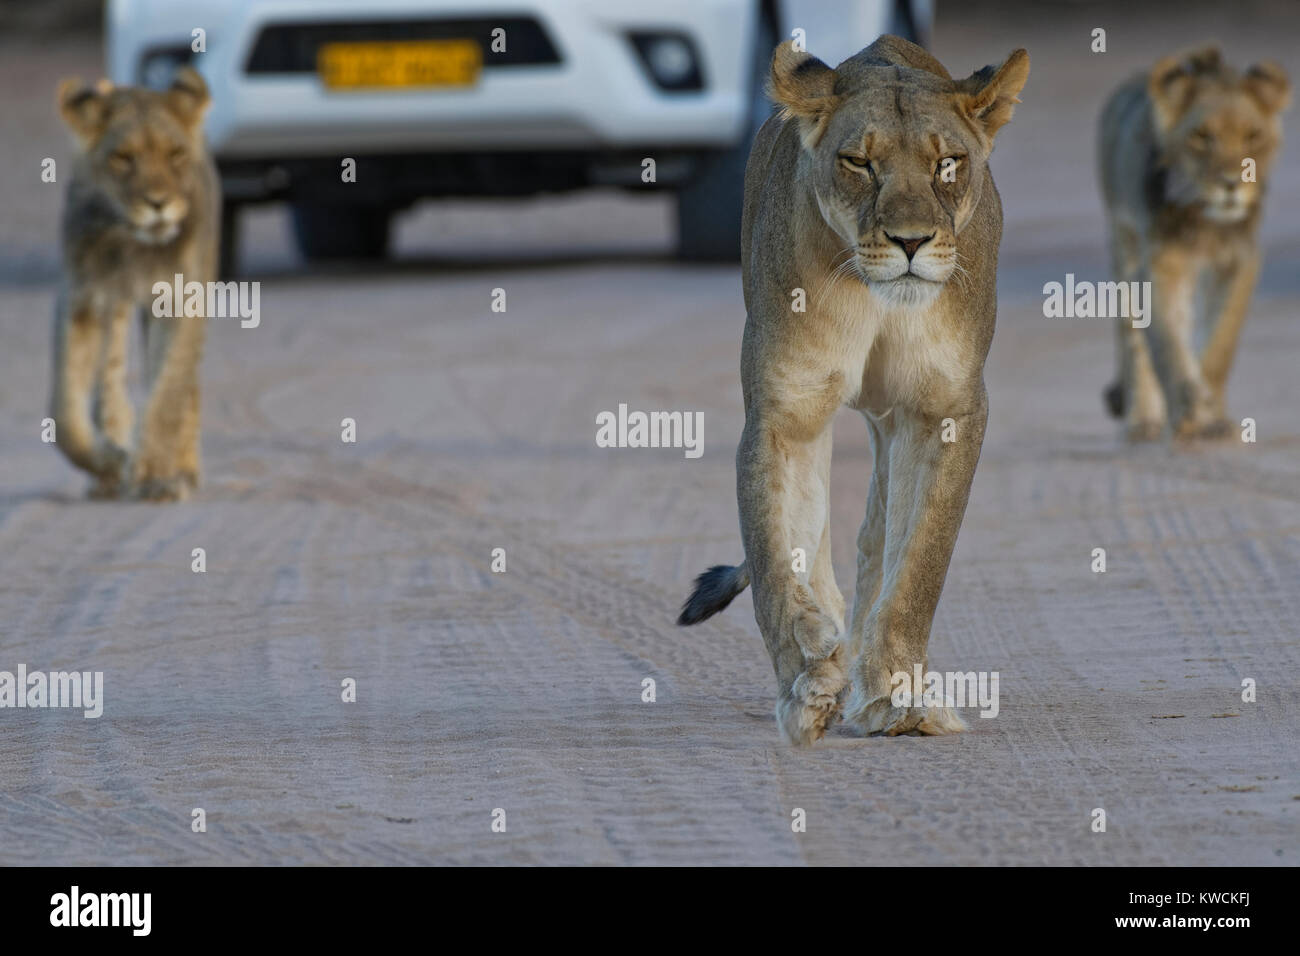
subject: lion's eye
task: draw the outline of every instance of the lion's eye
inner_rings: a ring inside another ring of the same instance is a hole
[[[109,164],[116,172],[123,173],[129,172],[133,164],[133,157],[129,153],[122,151],[112,153],[109,157]]]
[[[840,160],[855,168],[871,171],[871,164],[869,159],[862,155],[845,153],[840,153]]]
[[[179,166],[185,162],[187,155],[186,151],[182,148],[178,147],[171,152],[170,157],[171,164]]]
[[[1211,138],[1209,130],[1204,127],[1198,127],[1192,131],[1189,137],[1189,144],[1196,148],[1205,148],[1210,144]]]

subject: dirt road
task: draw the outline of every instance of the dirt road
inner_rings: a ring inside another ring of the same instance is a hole
[[[732,459],[743,419],[737,369],[743,315],[736,269],[679,267],[670,260],[667,203],[606,195],[518,204],[430,206],[401,225],[398,264],[375,272],[314,272],[297,265],[277,211],[250,220],[246,278],[261,281],[261,327],[214,323],[204,372],[206,489],[184,506],[87,502],[83,480],[42,442],[59,188],[38,183],[40,157],[68,155],[50,105],[58,76],[99,70],[97,49],[5,50],[0,314],[0,669],[103,671],[104,716],[52,710],[0,710],[0,864],[232,863],[1291,864],[1300,853],[1300,423],[1299,419],[1300,182],[1280,174],[1265,232],[1267,262],[1229,394],[1233,414],[1258,420],[1259,442],[1191,450],[1124,448],[1098,397],[1114,358],[1109,322],[1043,318],[1042,283],[1101,275],[1105,255],[1092,169],[1092,121],[1108,88],[1152,55],[1226,31],[1228,56],[1275,55],[1300,78],[1294,19],[1265,4],[1226,24],[1189,14],[1170,27],[1044,6],[1033,23],[940,14],[935,51],[956,72],[968,72],[1023,44],[1034,58],[1023,107],[1001,136],[993,168],[1006,206],[999,326],[986,372],[992,412],[982,461],[933,632],[932,667],[1000,672],[1000,713],[961,737],[856,740],[837,729],[810,752],[780,746],[773,717],[774,683],[746,593],[722,616],[691,630],[672,624],[693,575],[709,564],[740,560]],[[837,422],[832,538],[838,581],[848,589],[871,463],[863,424],[846,411]],[[618,407],[704,412],[704,451],[597,448],[595,416]],[[1088,52],[1089,29],[1109,26],[1109,53]],[[356,419],[357,443],[340,441],[341,419]],[[1107,549],[1107,573],[1090,571],[1095,547]],[[207,572],[191,572],[192,549],[205,548]],[[1106,833],[1091,832],[1093,808],[1106,809]],[[1258,682],[1258,700],[1242,703],[1242,679]],[[507,312],[492,312],[492,289],[506,289]],[[207,832],[191,832],[193,809],[206,811]],[[346,677],[357,681],[356,703],[340,700]],[[791,832],[794,809],[806,810],[807,832]],[[493,548],[505,549],[506,572],[491,571]],[[506,833],[492,832],[494,809],[505,810]]]

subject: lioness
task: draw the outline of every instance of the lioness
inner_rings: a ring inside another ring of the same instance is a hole
[[[769,91],[782,108],[756,135],[746,174],[742,246],[744,296],[748,314],[740,361],[746,420],[737,457],[737,492],[745,560],[739,567],[716,566],[700,576],[678,622],[692,625],[721,610],[752,580],[756,616],[778,680],[777,723],[786,740],[805,745],[821,737],[838,711],[851,661],[853,685],[844,718],[860,732],[944,734],[966,727],[949,707],[893,706],[890,677],[926,664],[930,629],[981,448],[988,409],[982,371],[996,321],[995,275],[1002,220],[1000,201],[987,165],[996,133],[1011,117],[1029,70],[1029,55],[1018,49],[1003,63],[956,82],[932,55],[904,39],[886,35],[834,69],[788,43],[776,48]],[[866,418],[875,461],[864,522],[858,536],[859,568],[851,632],[843,635],[844,600],[833,578],[829,532],[831,418],[841,404],[860,410]],[[799,289],[806,292],[807,312],[792,310]]]
[[[1118,380],[1104,392],[1111,414],[1125,417],[1128,438],[1139,441],[1160,438],[1167,419],[1178,437],[1217,437],[1233,430],[1225,411],[1225,386],[1259,268],[1256,240],[1267,175],[1282,142],[1280,115],[1289,101],[1289,81],[1278,65],[1264,61],[1241,74],[1222,63],[1218,49],[1208,48],[1160,60],[1152,70],[1125,83],[1109,99],[1101,117],[1099,162],[1102,189],[1109,219],[1113,268],[1119,281],[1151,281],[1152,312],[1145,331],[1122,318],[1118,326]]]
[[[111,86],[106,80],[91,88],[72,78],[60,84],[57,97],[59,112],[79,143],[62,222],[63,273],[55,319],[52,409],[57,445],[72,463],[93,475],[92,496],[132,495],[149,499],[180,499],[200,481],[198,368],[205,332],[204,317],[157,318],[145,307],[145,377],[148,393],[137,442],[132,443],[133,412],[126,386],[126,356],[130,316],[141,306],[152,305],[154,282],[172,283],[176,274],[201,283],[215,279],[220,203],[217,174],[202,139],[201,122],[209,101],[207,86],[197,72],[186,67],[166,92]]]

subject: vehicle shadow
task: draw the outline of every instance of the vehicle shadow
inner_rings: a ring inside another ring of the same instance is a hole
[[[515,251],[499,249],[483,250],[481,254],[448,255],[431,253],[381,260],[284,261],[257,268],[240,267],[230,278],[263,281],[281,279],[413,277],[509,271],[518,272],[560,270],[586,266],[656,266],[680,264],[670,251],[579,249],[569,249],[550,255],[533,249]],[[728,263],[716,263],[715,266],[726,267]]]

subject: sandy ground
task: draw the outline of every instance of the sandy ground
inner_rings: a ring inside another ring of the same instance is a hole
[[[1221,18],[1185,13],[1171,27],[1098,8],[1042,6],[1027,25],[1005,17],[940,17],[936,52],[963,73],[1025,45],[1034,59],[1022,109],[1002,136],[993,166],[1006,206],[999,326],[986,372],[992,409],[987,442],[931,641],[933,668],[1000,672],[1001,714],[959,737],[855,740],[838,729],[807,753],[778,745],[773,680],[746,594],[725,615],[689,631],[672,623],[694,573],[739,558],[732,458],[743,419],[736,364],[743,314],[735,269],[678,267],[670,259],[670,208],[662,201],[599,195],[524,203],[427,206],[401,224],[398,263],[384,270],[313,272],[298,265],[276,209],[249,219],[246,276],[262,281],[262,327],[213,326],[204,373],[207,489],[183,507],[85,501],[85,480],[42,442],[59,188],[38,183],[40,157],[69,155],[49,105],[58,75],[98,71],[96,48],[4,49],[0,264],[0,668],[103,670],[107,703],[98,721],[67,711],[0,710],[0,864],[738,863],[749,864],[1296,864],[1299,851],[1300,434],[1299,407],[1300,183],[1282,167],[1266,229],[1267,265],[1232,382],[1231,410],[1259,421],[1259,443],[1190,450],[1124,448],[1099,403],[1113,353],[1109,322],[1044,319],[1040,286],[1069,272],[1099,278],[1105,256],[1092,168],[1092,122],[1106,89],[1159,51],[1219,35],[1234,58],[1272,53],[1300,77],[1295,18],[1279,19],[1279,5],[1237,4]],[[635,408],[703,411],[705,454],[596,448],[594,416],[623,402]],[[837,577],[847,587],[870,468],[865,427],[846,411],[838,421],[833,503]],[[1088,32],[1108,27],[1110,53],[1089,54]],[[339,442],[341,418],[357,419],[359,443]],[[1089,571],[1092,548],[1108,549],[1108,573]],[[508,312],[489,311],[492,288],[507,289]],[[1108,812],[1107,833],[1089,832],[1094,807]],[[207,549],[207,573],[190,572],[194,547]],[[358,702],[341,702],[340,681],[357,680]],[[193,808],[207,811],[207,833],[190,832]],[[1241,702],[1240,683],[1258,681],[1258,702]],[[488,569],[496,547],[507,551],[506,574]],[[793,809],[807,811],[807,833],[791,832]],[[507,832],[491,832],[493,808],[506,810]],[[640,700],[645,677],[657,681],[657,702]]]

